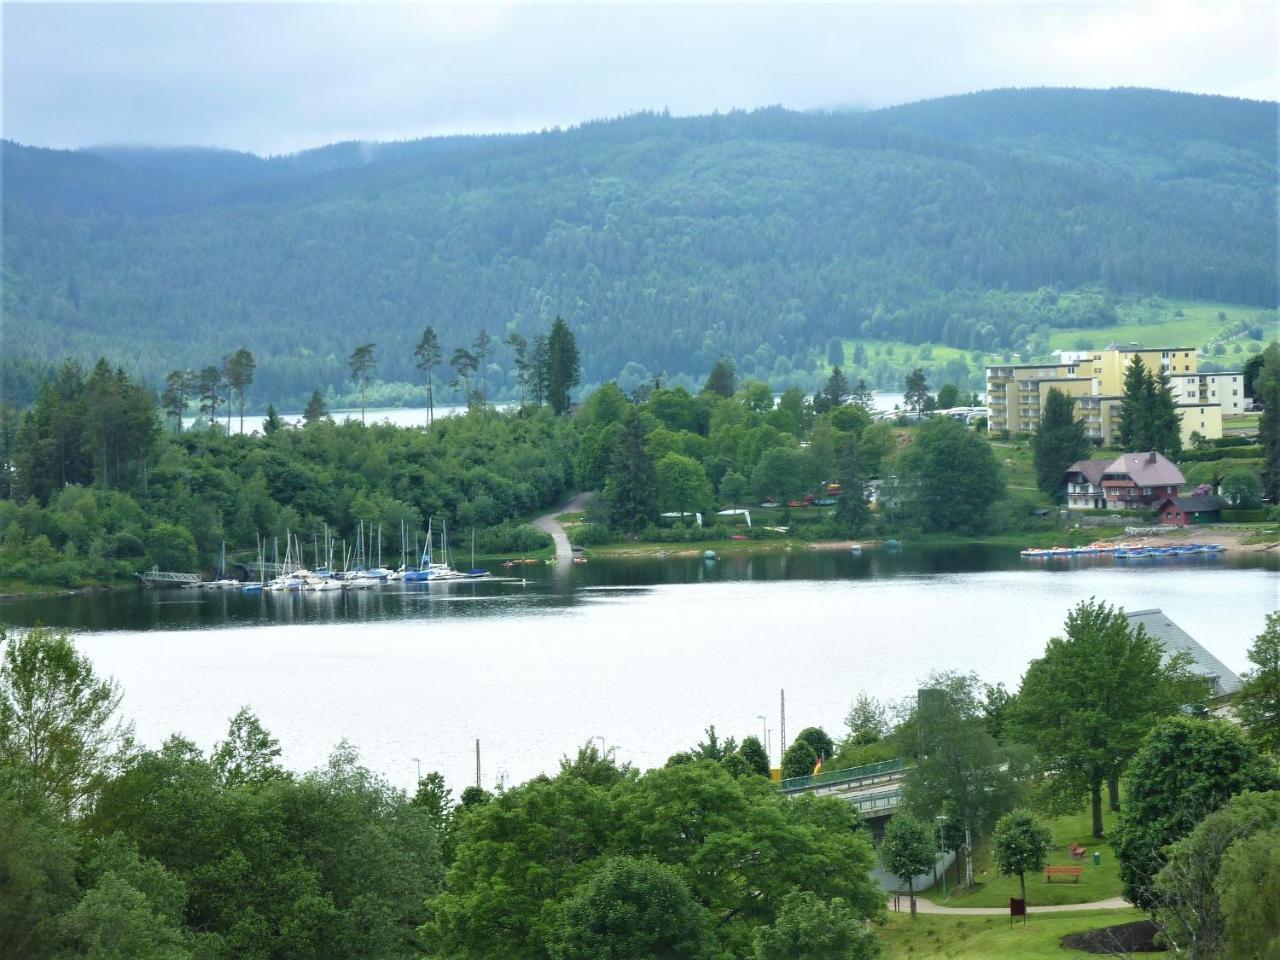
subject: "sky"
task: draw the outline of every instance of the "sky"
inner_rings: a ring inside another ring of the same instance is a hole
[[[202,145],[278,155],[342,140],[398,140],[439,134],[538,130],[649,109],[684,115],[779,104],[797,109],[872,108],[957,93],[1008,86],[1142,86],[1274,100],[1280,87],[1280,6],[1273,2],[1013,3],[605,3],[583,4],[115,3],[3,3],[0,7],[3,64],[0,133],[21,143],[62,148],[108,144]]]

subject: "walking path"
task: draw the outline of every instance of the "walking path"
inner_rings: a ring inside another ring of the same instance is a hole
[[[564,529],[557,519],[559,514],[583,511],[590,494],[585,492],[580,492],[575,494],[565,503],[556,508],[551,512],[534,520],[532,524],[551,535],[555,543],[557,563],[572,564],[573,554],[570,542]]]
[[[918,896],[916,900],[917,912],[923,914],[1007,916],[1009,912],[1008,907],[949,907],[939,905]],[[1028,906],[1028,913],[1070,912],[1105,909],[1124,909],[1133,906],[1121,897],[1116,897],[1105,900],[1086,903],[1034,906]],[[905,895],[901,895],[900,904],[902,912],[909,912],[909,900]]]

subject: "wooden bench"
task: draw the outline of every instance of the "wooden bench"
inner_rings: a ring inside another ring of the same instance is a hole
[[[1073,882],[1078,882],[1083,872],[1083,868],[1074,866],[1048,866],[1044,868],[1044,875],[1047,882],[1053,882],[1053,877],[1071,877]]]

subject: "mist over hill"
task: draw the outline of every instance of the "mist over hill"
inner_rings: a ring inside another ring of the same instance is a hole
[[[203,149],[105,148],[63,152],[4,143],[4,352],[40,360],[107,355],[157,384],[170,368],[203,366],[244,345],[259,358],[255,397],[280,400],[347,383],[346,357],[357,343],[376,341],[379,379],[417,382],[411,350],[425,324],[434,325],[447,348],[468,343],[483,327],[495,336],[542,333],[557,314],[568,320],[582,344],[585,380],[705,372],[720,354],[734,356],[743,373],[779,379],[813,367],[833,337],[943,343],[969,352],[1020,348],[1035,327],[1105,324],[1110,297],[1156,296],[1276,306],[1277,104],[1147,90],[1027,89],[973,93],[871,112],[801,113],[779,108],[682,119],[650,113],[527,135],[448,137],[389,144],[344,143],[281,158]],[[514,374],[506,349],[495,354],[488,378],[496,395]],[[1097,291],[1064,310],[1040,289]]]

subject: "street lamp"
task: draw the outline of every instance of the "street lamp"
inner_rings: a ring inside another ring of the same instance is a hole
[[[415,758],[411,758],[416,765],[417,773],[417,784],[421,784],[422,779],[421,774],[421,762],[419,758],[413,757]]]
[[[766,753],[768,753],[768,734],[766,717],[763,715],[757,715],[757,719],[761,720],[762,726],[762,744],[766,749]]]

